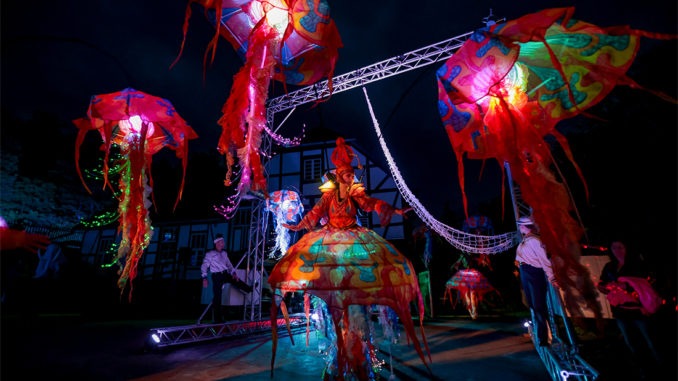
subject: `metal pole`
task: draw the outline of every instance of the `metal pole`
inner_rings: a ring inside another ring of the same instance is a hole
[[[519,210],[515,192],[514,185],[512,177],[511,170],[509,163],[505,161],[504,166],[506,172],[512,203],[516,225],[516,229],[519,230],[519,226],[518,226],[517,222],[519,218]]]
[[[212,302],[210,302],[198,319],[196,323],[197,324],[201,324],[201,322],[204,316],[207,312],[212,306]]]

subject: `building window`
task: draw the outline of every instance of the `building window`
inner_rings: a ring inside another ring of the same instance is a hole
[[[322,175],[322,162],[321,157],[308,157],[304,158],[303,165],[303,182],[318,182]]]
[[[164,228],[163,231],[162,238],[162,242],[175,242],[176,240],[176,227],[172,227],[168,228]]]
[[[159,258],[161,260],[170,259],[175,259],[176,257],[177,244],[176,240],[177,234],[177,227],[166,227],[162,229],[161,240],[159,247],[158,254],[156,260],[156,264]]]
[[[248,242],[246,234],[249,230],[241,227],[236,227],[232,230],[231,245],[231,252],[239,252],[249,249],[245,246]]]
[[[232,221],[232,225],[235,226],[249,226],[250,222],[251,212],[249,208],[241,208],[236,211],[236,215],[234,217]]]
[[[370,214],[368,213],[364,214],[366,215],[359,215],[358,219],[359,219],[360,226],[367,228],[370,228],[369,222],[370,218]]]
[[[202,263],[202,259],[204,258],[206,247],[207,236],[206,232],[193,232],[190,237],[190,245],[191,253],[190,262],[190,266],[196,266]]]
[[[230,233],[230,238],[228,242],[228,250],[233,253],[237,253],[248,249],[248,239],[247,235],[249,231],[251,216],[251,209],[247,208],[243,208],[238,210],[232,221]]]

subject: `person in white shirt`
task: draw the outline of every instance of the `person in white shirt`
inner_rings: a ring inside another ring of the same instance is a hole
[[[222,234],[217,234],[214,241],[215,249],[207,252],[201,266],[201,273],[203,280],[203,288],[208,287],[208,282],[207,275],[209,270],[212,276],[213,296],[212,302],[213,322],[219,323],[224,321],[224,315],[221,302],[222,296],[222,288],[225,283],[230,283],[242,291],[248,293],[252,291],[252,287],[237,278],[234,268],[228,257],[228,253],[224,250],[225,242]]]
[[[548,346],[547,315],[547,280],[555,286],[558,286],[554,276],[550,260],[547,255],[545,248],[537,234],[537,229],[531,217],[520,217],[518,221],[519,229],[523,237],[522,242],[518,245],[516,253],[516,261],[519,266],[521,283],[523,288],[528,305],[534,313],[535,327],[538,340],[540,346]]]

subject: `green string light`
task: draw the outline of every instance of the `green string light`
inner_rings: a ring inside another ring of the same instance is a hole
[[[118,251],[118,244],[114,242],[105,253],[104,257],[114,253]],[[117,264],[119,260],[115,259],[114,261],[108,264],[103,264],[102,263],[101,268],[109,268]]]
[[[118,220],[119,216],[118,212],[105,212],[101,214],[93,217],[86,220],[81,220],[80,222],[83,226],[87,228],[100,227],[108,225]]]

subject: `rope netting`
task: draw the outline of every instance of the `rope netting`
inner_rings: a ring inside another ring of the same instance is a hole
[[[518,232],[513,232],[490,236],[470,234],[456,229],[441,222],[434,218],[426,209],[411,191],[405,182],[388,149],[384,140],[366,90],[363,86],[363,89],[369,110],[380,144],[385,156],[394,181],[406,203],[410,205],[422,221],[431,229],[437,233],[446,240],[454,247],[465,252],[476,254],[496,254],[507,250],[513,247],[518,241]]]

